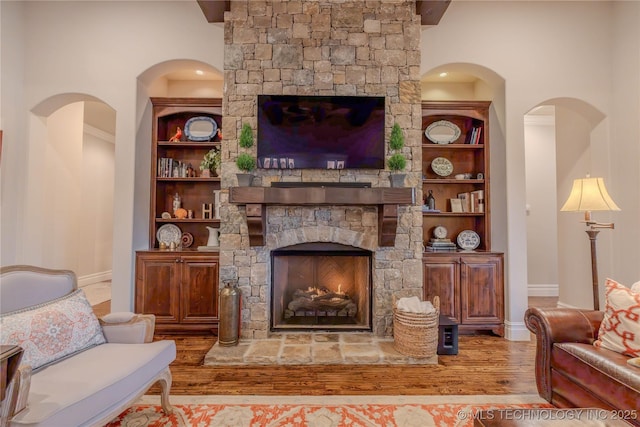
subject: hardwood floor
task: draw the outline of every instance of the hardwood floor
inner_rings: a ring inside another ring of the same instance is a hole
[[[201,365],[204,357],[215,341],[216,336],[161,335],[157,339],[174,339],[177,346],[177,359],[171,366],[173,381],[171,393],[175,395],[202,395],[206,394],[237,395],[400,395],[495,394],[537,394],[534,373],[535,341],[525,342],[515,342],[489,335],[463,335],[459,337],[459,353],[453,356],[439,356],[438,365],[424,366],[334,365],[324,366],[228,366],[214,367]],[[558,298],[531,298],[528,304],[540,306],[555,306]],[[97,313],[105,314],[109,311],[108,305],[95,306]],[[150,393],[157,393],[159,389],[153,388]]]

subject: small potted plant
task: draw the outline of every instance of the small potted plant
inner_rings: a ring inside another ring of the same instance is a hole
[[[237,173],[238,185],[243,186],[250,186],[253,180],[254,176],[251,172],[256,168],[256,161],[254,157],[247,153],[240,153],[236,160],[236,164],[239,170],[244,171],[240,173]],[[238,143],[240,147],[247,149],[251,148],[254,142],[253,131],[251,127],[248,123],[244,123],[241,129]]]
[[[399,172],[406,168],[406,158],[400,151],[404,146],[404,135],[398,123],[395,123],[392,129],[389,144],[390,151],[395,151],[395,153],[390,156],[387,161],[387,166],[392,172],[389,176],[390,182],[392,187],[403,187],[406,174]]]
[[[220,175],[221,157],[221,152],[219,147],[215,147],[208,151],[205,155],[200,165],[200,169],[203,177],[210,177],[212,171],[218,176]]]
[[[237,173],[238,185],[241,186],[250,186],[253,180],[254,176],[251,172],[255,169],[256,165],[256,161],[254,157],[247,153],[242,153],[238,155],[236,160],[236,164],[239,170],[244,171],[241,173]]]

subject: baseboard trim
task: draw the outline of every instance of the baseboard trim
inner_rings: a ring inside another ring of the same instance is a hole
[[[564,308],[577,309],[578,307],[558,301],[557,306],[560,308]]]
[[[528,297],[559,297],[559,284],[528,284]]]
[[[531,333],[526,327],[525,322],[515,322],[505,321],[505,339],[512,341],[531,341]]]
[[[82,287],[101,282],[111,280],[112,278],[112,269],[107,271],[101,272],[83,276],[78,278],[78,287]]]

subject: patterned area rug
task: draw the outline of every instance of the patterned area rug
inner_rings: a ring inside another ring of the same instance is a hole
[[[499,395],[459,396],[172,396],[170,400],[174,408],[173,414],[167,416],[162,413],[158,396],[145,396],[135,405],[110,423],[106,427],[172,427],[176,426],[259,427],[391,427],[397,426],[408,427],[462,427],[473,426],[473,418],[480,410],[495,409],[507,409],[552,408],[548,403],[536,395]]]

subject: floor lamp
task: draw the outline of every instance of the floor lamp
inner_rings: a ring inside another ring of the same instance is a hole
[[[571,192],[561,211],[570,212],[584,212],[586,226],[588,227],[586,231],[590,240],[591,252],[592,281],[594,310],[599,310],[599,287],[597,266],[596,243],[596,239],[600,229],[605,228],[614,229],[614,223],[602,223],[596,222],[591,219],[591,211],[620,211],[620,209],[615,203],[609,195],[604,184],[603,178],[592,178],[588,177],[574,180]]]

